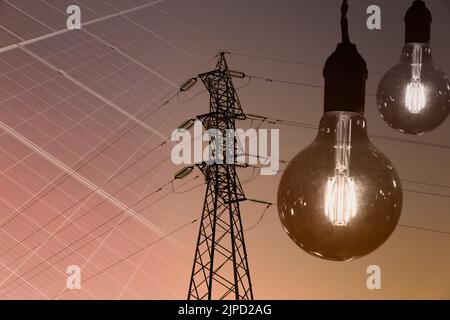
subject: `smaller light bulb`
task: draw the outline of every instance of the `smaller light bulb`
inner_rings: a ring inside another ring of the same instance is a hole
[[[420,135],[438,128],[446,119],[450,113],[450,86],[447,76],[438,68],[434,65],[430,46],[432,17],[431,13],[422,0],[415,0],[405,15],[405,45],[402,51],[400,62],[386,73],[380,81],[377,92],[377,102],[379,114],[386,123],[396,130],[407,134]]]

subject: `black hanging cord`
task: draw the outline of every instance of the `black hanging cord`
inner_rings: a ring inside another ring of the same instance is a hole
[[[350,43],[347,14],[349,9],[348,0],[343,0],[343,2],[341,8],[341,22],[342,42],[344,43]]]
[[[353,112],[363,114],[365,102],[365,84],[368,74],[366,62],[358,52],[356,46],[350,42],[347,14],[349,9],[348,0],[343,0],[341,8],[341,22],[342,42],[338,44],[335,52],[328,58],[324,68],[323,74],[325,79],[324,102],[324,112],[340,111]]]

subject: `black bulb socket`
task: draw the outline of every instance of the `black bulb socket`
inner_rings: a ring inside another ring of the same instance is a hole
[[[328,58],[323,71],[323,75],[325,79],[324,112],[342,111],[347,112],[352,112],[364,114],[365,106],[366,83],[368,76],[368,71],[366,62],[358,52],[356,45],[349,42],[343,42],[338,44],[336,51]]]
[[[432,16],[424,1],[420,0],[415,0],[412,5],[408,10],[405,16],[405,43],[420,43],[429,44],[431,39],[431,32]]]

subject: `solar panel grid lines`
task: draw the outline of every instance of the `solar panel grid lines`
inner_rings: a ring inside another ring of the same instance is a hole
[[[10,246],[7,250],[1,252],[0,257],[2,257],[15,248],[20,245],[25,241],[32,237],[37,233],[42,230],[43,230],[61,217],[66,213],[71,211],[74,208],[79,208],[83,206],[91,197],[96,192],[91,192],[63,211],[58,213],[55,217],[46,222],[41,224],[38,229],[32,232],[28,232],[27,237],[20,239],[16,239],[17,241],[14,245]],[[65,219],[64,223],[59,225],[59,229],[50,236],[53,237],[57,235],[64,230],[73,225],[78,225],[77,222],[84,218],[102,205],[107,201],[103,200],[104,201],[99,202],[94,206],[90,207],[86,207],[87,210],[82,214],[73,219],[73,217],[77,212],[73,212],[71,216]],[[130,186],[134,181],[123,187],[112,196],[114,196]],[[24,256],[28,254],[26,251],[24,254],[16,258],[13,263],[19,260]],[[158,167],[163,163],[159,163],[148,171],[149,173]],[[40,247],[43,243],[31,249],[33,250],[41,248]],[[49,237],[47,240],[51,238]]]
[[[88,263],[92,260],[95,255],[99,253],[102,248],[105,244],[106,241],[111,237],[113,233],[116,229],[116,227],[112,227],[108,232],[105,237],[101,240],[100,244],[96,246],[95,250],[94,250],[80,268],[84,269]],[[153,276],[153,280],[157,282],[161,285],[165,287],[170,290],[168,285],[159,279]],[[141,198],[143,195],[146,199],[145,194],[148,190],[150,187],[149,185],[142,193]],[[126,284],[123,287],[122,291],[127,288],[129,282],[133,278],[130,278]],[[118,223],[119,225],[126,219],[123,215]],[[136,265],[136,270],[140,269],[141,264],[140,263]],[[170,236],[170,233],[166,233],[162,238],[166,238],[166,236]],[[66,288],[64,288],[60,295],[65,291],[66,291]],[[122,259],[118,261],[127,261],[122,258]],[[150,253],[151,249],[146,253]],[[155,192],[158,193],[159,191]]]
[[[133,280],[137,275],[138,270],[140,270],[142,265],[147,258],[150,251],[154,246],[155,244],[164,239],[165,238],[160,238],[155,241],[151,243],[146,245],[138,250],[133,252],[129,255],[123,259],[116,262],[95,274],[86,279],[85,281],[89,281],[101,274],[108,271],[108,270],[142,252],[146,253],[145,254],[140,261],[129,280],[126,282],[116,299],[120,299],[123,295],[125,291],[129,288],[129,286]],[[191,225],[197,221],[196,219],[191,221],[172,232],[173,234],[183,229],[187,226]],[[65,289],[58,295],[52,299],[59,299],[63,294],[67,292],[67,289]]]
[[[96,123],[96,126],[101,125],[101,123]],[[114,150],[120,153],[120,150],[118,149]],[[67,127],[70,128],[70,127],[71,126]],[[50,139],[50,141],[51,141],[51,140]]]
[[[147,153],[142,156],[142,157],[138,158],[131,163],[131,164],[121,170],[115,175],[111,176],[113,177],[107,180],[105,184],[109,182],[110,180],[115,178],[116,176],[117,175],[123,172],[123,170],[127,169],[132,165],[133,165],[138,161],[139,161],[145,156],[149,155]],[[157,147],[163,146],[164,144],[164,143],[159,146]],[[151,153],[154,150],[150,150]],[[167,158],[166,160],[168,160]]]
[[[110,195],[140,176],[149,165],[160,161],[159,155],[151,153],[151,148],[159,145],[158,139],[100,99],[86,90],[88,88],[116,104],[137,118],[141,118],[145,108],[169,91],[161,79],[148,74],[148,68],[160,69],[164,75],[181,74],[174,64],[180,57],[191,59],[177,43],[179,39],[167,37],[146,28],[133,21],[128,15],[151,6],[134,10],[133,5],[141,5],[145,1],[80,1],[74,2],[90,12],[94,20],[84,25],[93,36],[81,31],[66,32],[53,27],[54,17],[46,16],[28,0],[14,2],[22,16],[40,17],[52,31],[34,38],[20,39],[19,51],[10,47],[0,55],[0,61],[4,56],[10,62],[15,59],[4,55],[20,52],[27,61],[0,64],[0,77],[7,79],[9,88],[0,90],[0,100],[6,111],[1,120],[47,153],[72,169],[87,163],[80,173],[98,186],[108,182],[107,191]],[[18,211],[27,199],[35,199],[10,227],[16,232],[1,252],[38,230],[59,213],[90,194],[91,190],[58,167],[50,166],[37,154],[19,145],[6,132],[0,132],[0,143],[7,151],[1,161],[5,171],[0,180],[4,182],[14,178],[16,189],[7,200],[18,198],[15,203],[5,204],[0,197],[0,203],[8,208],[8,212]],[[107,278],[93,279],[94,285],[85,293],[86,297],[96,298],[126,295],[140,298],[152,296],[153,292],[142,291],[138,283],[145,274],[158,283],[158,268],[171,268],[167,255],[148,251],[133,264],[124,264],[114,274],[122,284],[110,286]],[[94,257],[86,268],[94,270],[114,244],[120,243],[118,249],[121,254],[132,251],[132,247],[122,247],[122,243],[135,240],[141,244],[150,242],[139,235],[139,231],[148,238],[150,233],[131,219],[107,238],[104,245],[92,244],[73,257],[79,261],[89,261],[89,257]],[[18,261],[8,266],[16,266],[51,232],[70,214],[76,219],[106,199],[94,193],[49,226],[26,240],[27,247],[18,246],[3,257],[2,261]],[[73,240],[118,210],[115,206],[106,202],[95,209],[95,219],[81,220],[61,233],[61,241]],[[173,130],[170,124],[177,112],[175,108],[148,113],[146,123],[165,132]],[[125,204],[133,203],[153,184],[145,177],[117,197]],[[95,25],[114,18],[124,24],[122,30],[105,41]],[[61,286],[65,273],[49,274],[45,273],[35,278],[32,285],[42,285],[46,292],[54,292],[53,286],[44,286],[41,281],[47,277]],[[128,30],[133,30],[146,41],[136,41],[128,47]],[[37,254],[45,253],[45,257],[61,245],[59,241],[51,241],[47,249]],[[34,254],[24,266],[25,270],[41,262]],[[147,255],[160,266],[155,268],[146,263],[143,271],[141,266]],[[23,233],[18,232],[16,225],[35,217],[35,225],[30,221],[24,224]],[[135,210],[144,210],[150,207],[152,202],[142,201]],[[28,295],[21,287],[5,296]],[[68,177],[58,188],[52,189],[57,177]],[[129,168],[112,179],[110,174],[124,166]],[[31,53],[37,54],[59,68],[52,68]],[[44,3],[61,6],[64,0],[48,0]],[[83,83],[87,88],[77,86],[67,74]],[[40,211],[47,211],[47,215],[35,216]],[[30,175],[30,180],[27,184],[22,177]],[[124,51],[125,55],[116,52],[118,47]],[[125,123],[124,130],[114,130]],[[161,292],[170,292],[169,288],[161,288]],[[25,283],[24,287],[39,294]],[[133,280],[134,284],[129,291],[128,285]],[[58,268],[64,271],[64,265],[59,264]],[[54,10],[63,16],[63,10]],[[113,39],[118,45],[109,44]],[[126,136],[119,137],[130,129]],[[149,65],[147,59],[156,64]]]
[[[136,275],[138,270],[141,268],[142,264],[148,256],[148,255],[153,248],[153,245],[166,237],[164,236],[149,244],[148,244],[141,248],[136,251],[133,251],[130,255],[123,259],[118,261],[90,277],[85,281],[87,281],[110,269],[112,267],[123,262],[128,258],[134,256],[144,250],[145,250],[145,255],[140,261],[138,265],[135,269],[132,275],[124,286],[119,295],[118,298],[120,298],[132,280]],[[174,188],[170,193],[167,193],[156,200],[152,203],[147,205],[140,210],[144,210],[167,197],[172,193],[176,191]],[[197,180],[198,176],[180,185],[177,189],[179,189],[193,181]],[[68,291],[64,289],[59,296],[63,294],[63,293]],[[173,182],[174,181],[167,183],[167,185]],[[173,233],[169,233],[170,236]]]
[[[59,30],[52,32],[45,32],[46,30],[42,30],[42,25],[31,19],[29,14],[24,14],[8,5],[3,0],[0,4],[4,6],[7,10],[0,11],[2,15],[2,21],[21,21],[17,25],[19,26],[23,25],[30,26],[34,33],[32,37],[25,32],[26,39],[20,37],[18,38],[22,41],[19,43],[7,45],[0,48],[0,53],[8,51],[18,47],[20,45],[26,45],[38,42],[70,31],[72,30],[67,29],[65,25]],[[88,13],[88,21],[82,24],[86,26],[118,16],[127,13],[133,12],[162,2],[166,0],[155,0],[120,12],[116,12],[109,15],[96,15],[88,8],[80,4],[81,9],[84,14]],[[54,8],[61,8],[60,11],[64,11],[68,6],[74,4],[74,2],[69,0],[45,0],[46,4]],[[11,29],[4,27],[4,30],[17,29],[23,33],[28,30],[22,30],[15,27],[16,25],[8,25]],[[43,0],[32,1],[37,5],[44,3]],[[41,27],[41,31],[36,26],[37,23]],[[93,3],[95,1],[89,1],[89,3]],[[61,5],[65,5],[62,8]]]
[[[172,80],[180,81],[179,74],[168,73],[169,76],[161,76],[162,73],[166,74],[169,69],[165,66],[181,65],[185,61],[186,57],[192,59],[192,56],[184,53],[173,50],[174,44],[167,44],[168,41],[161,40],[161,37],[153,35],[135,23],[131,22],[122,16],[121,16],[98,23],[91,27],[89,26],[84,29],[88,34],[114,49],[146,70],[155,74],[175,87],[179,86]],[[186,74],[186,72],[181,71],[181,74]],[[161,50],[164,54],[160,54]]]
[[[50,265],[44,269],[44,271],[67,258],[67,257],[71,255],[71,253],[69,254],[64,256],[60,259]],[[0,289],[4,289],[5,286],[8,286],[13,283],[20,279],[21,278],[17,278],[12,281],[8,283],[0,285]],[[95,239],[101,238],[104,234],[109,234],[109,232],[117,227],[118,226],[116,226],[111,229],[104,232],[94,238]],[[43,263],[36,265],[31,269],[25,272],[25,274],[28,274],[40,266]],[[125,217],[127,218],[122,217],[121,222],[120,220],[119,225],[129,220],[132,217]],[[41,272],[35,274],[30,277],[27,281],[33,279],[37,276],[41,274],[43,271],[39,271]],[[84,244],[80,247],[76,249],[76,251],[80,250],[80,249],[85,247],[91,243],[92,241]],[[141,209],[138,211],[140,212],[146,209],[152,205],[154,204],[152,203]],[[167,193],[167,194],[160,198],[155,201],[156,202],[168,196],[171,193]],[[15,290],[15,288],[20,286],[24,283],[22,283],[17,286],[11,289],[9,289],[7,293],[12,290]],[[155,191],[145,196],[145,198],[158,192],[156,191]],[[76,242],[80,241],[86,237],[86,235],[81,238],[79,238]],[[60,252],[58,252],[53,256],[57,256]],[[170,184],[170,182],[165,184],[166,186]],[[138,201],[142,203],[142,200]],[[119,215],[123,213],[122,211]]]
[[[155,5],[151,7],[153,8],[161,13],[161,15],[168,17],[180,24],[191,31],[199,34],[203,34],[203,32],[192,25],[184,21],[173,14],[169,13],[167,9],[163,9],[161,5],[167,4],[171,4],[171,5],[175,4],[176,7],[179,7],[179,3],[174,2],[162,1],[158,4],[162,4],[159,6]],[[184,2],[181,2],[184,6],[189,8],[194,11],[198,11],[195,9],[193,9],[185,4]]]
[[[127,79],[133,83],[145,76],[149,78],[151,77],[141,70],[136,68],[137,66],[131,63],[127,60],[122,59],[116,55],[113,51],[105,52],[101,52],[98,60],[107,65],[105,70],[105,66],[99,68],[97,63],[93,60],[88,62],[83,63],[84,68],[79,68],[77,73],[72,72],[72,68],[78,64],[73,62],[71,66],[67,64],[63,65],[58,65],[60,60],[66,60],[70,61],[80,54],[78,51],[74,52],[72,50],[69,52],[62,50],[61,54],[53,54],[48,60],[44,52],[40,52],[42,47],[31,47],[32,50],[39,53],[39,55],[43,55],[43,59],[47,59],[49,63],[60,69],[78,79],[80,76],[89,86],[94,79],[99,77],[99,75],[95,70],[94,66],[96,67],[98,72],[111,72],[110,70],[118,69],[118,65],[123,66],[126,62],[131,69],[126,71],[132,71],[137,74],[130,78],[131,73],[120,72],[120,76],[113,77],[115,81],[123,81]],[[157,90],[163,87],[159,84],[155,84],[156,81],[151,83]],[[51,49],[54,41],[45,44]],[[150,92],[155,91],[149,86],[145,86],[147,92],[150,88]],[[105,62],[105,58],[108,58],[109,62]],[[108,63],[114,63],[108,67]],[[146,92],[140,92],[141,94]]]
[[[39,154],[53,164],[58,167],[70,174],[77,180],[92,190],[96,190],[97,193],[108,200],[120,209],[125,209],[126,207],[123,203],[113,198],[107,193],[85,178],[74,171],[69,167],[51,155],[40,148],[32,142],[17,132],[0,121],[0,128],[7,132],[21,142]],[[143,223],[149,226],[150,229],[160,233],[159,229],[155,226],[139,216],[135,212],[131,211],[132,215],[137,217]]]
[[[7,281],[13,274],[17,275],[17,272],[19,268],[23,266],[23,263],[19,264],[19,266],[11,268],[9,266],[13,266],[13,263],[12,263],[8,265],[8,269],[12,272],[2,281]],[[110,250],[109,256],[112,257],[120,257],[120,254],[115,250],[109,246],[108,245],[109,252]],[[64,271],[58,268],[54,267],[55,271],[60,273],[62,279],[63,279],[67,276]],[[34,253],[33,255],[35,255],[43,261],[46,261],[44,257],[43,257],[38,254]],[[94,266],[100,269],[102,267],[93,262],[93,266]],[[64,283],[64,281],[56,280],[55,279],[55,283]],[[64,241],[57,239],[64,245],[66,245]],[[51,286],[45,291],[51,291]],[[81,255],[80,257],[76,259],[79,260],[83,258]],[[30,250],[32,249],[26,246],[24,247]],[[20,276],[18,279],[22,279]],[[121,284],[117,282],[116,282],[116,284]],[[114,280],[112,277],[112,281]]]
[[[13,34],[21,40],[25,40],[38,37],[52,32],[52,29],[37,21],[21,10],[12,6],[8,3],[3,0],[0,3],[0,10],[1,16],[2,26],[9,31],[14,30]]]
[[[36,286],[24,280],[24,284],[32,289],[32,292],[36,292],[44,299],[50,299],[51,297],[49,296],[41,290],[42,289],[38,287],[40,286]],[[2,262],[0,262],[0,266],[1,265],[5,267],[12,273],[13,273],[13,270],[8,267],[7,265]]]
[[[99,94],[85,85],[68,74],[64,72],[63,75],[80,87],[94,96],[103,102],[107,104],[119,112],[131,119],[139,123],[144,127],[153,133],[163,138],[165,137],[159,132],[152,127],[141,122],[133,115],[123,109],[103,96]],[[56,71],[58,69],[41,58],[28,49],[23,47],[23,49],[30,54]]]
[[[57,11],[53,8],[41,1],[31,0],[2,0],[7,4],[36,22],[44,26],[52,31],[55,31],[66,25],[66,20],[67,18],[65,14]]]
[[[168,83],[174,86],[174,88],[178,88],[179,85],[160,73],[155,71],[139,61],[134,58],[130,56],[120,49],[116,48],[118,47],[113,47],[119,54],[123,55],[140,66],[144,69],[153,74],[164,80]],[[108,43],[101,38],[96,36],[92,33],[87,31],[93,37],[106,45],[108,45]]]
[[[31,199],[30,200],[32,204],[41,197],[50,191],[54,190],[55,187],[59,185],[58,179],[62,178],[61,177],[65,178],[61,175],[56,178],[50,183],[51,188],[45,188],[41,191],[38,193]],[[75,166],[75,170],[77,170],[77,171],[84,166],[90,161],[92,160],[92,157],[90,157],[86,159],[81,159],[80,164],[82,166]],[[12,215],[13,215],[17,212],[22,212],[27,209],[29,206],[28,200],[22,207],[15,211]],[[99,154],[104,151],[104,149],[97,150],[94,150],[97,152],[92,156],[96,156]],[[10,217],[10,216],[2,221],[2,225],[4,225],[6,220],[12,219]],[[120,167],[115,175],[118,173],[121,173],[122,169]],[[108,143],[107,145],[106,143],[106,148],[110,147],[112,144]],[[105,183],[106,184],[112,180],[110,177]],[[126,163],[126,161],[123,165],[123,167]],[[68,177],[67,175],[64,177]]]
[[[11,33],[1,25],[0,26],[0,42],[2,45],[3,46],[7,47],[11,45],[13,45],[20,41],[20,39]]]
[[[103,2],[105,2],[110,6],[120,11],[121,15],[120,16],[126,19],[131,23],[142,29],[147,32],[149,32],[160,40],[171,46],[177,50],[178,50],[191,58],[196,59],[196,57],[191,54],[181,47],[170,41],[166,38],[158,34],[151,29],[146,28],[132,19],[126,14],[122,13],[124,11],[131,8],[135,5],[141,5],[146,3],[146,0],[133,1],[133,3],[127,0],[123,1],[124,0],[101,0]],[[149,19],[148,15],[146,20],[153,20],[153,17]],[[137,10],[132,12],[138,12]],[[45,2],[47,0],[42,0]]]
[[[18,238],[16,243],[0,253],[0,257],[5,256],[8,252],[21,245],[22,243],[31,238],[37,233],[43,230],[61,217],[66,213],[71,211],[74,208],[84,207],[89,210],[73,219],[72,220],[73,215],[78,212],[74,212],[69,218],[65,218],[64,224],[59,225],[60,230],[53,235],[57,235],[61,231],[74,224],[86,216],[101,205],[107,201],[105,200],[100,202],[91,208],[92,207],[87,206],[85,207],[85,203],[90,199],[94,192],[92,192],[87,194],[76,202],[62,211],[55,211],[57,214],[52,218],[38,225],[40,227],[32,232],[28,232],[26,236],[19,240]],[[128,187],[136,181],[134,181],[123,187],[113,195],[118,194],[122,190]],[[158,164],[151,169],[147,171],[150,172],[162,164]],[[70,194],[63,192],[65,197],[71,198]],[[42,198],[38,198],[38,201],[42,201]],[[19,260],[23,255],[15,259]],[[3,224],[3,226],[10,222],[9,221]],[[54,207],[49,206],[50,210]],[[66,226],[66,222],[69,222]],[[28,253],[24,253],[25,256]]]

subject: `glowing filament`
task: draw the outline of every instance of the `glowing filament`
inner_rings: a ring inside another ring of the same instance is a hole
[[[356,190],[353,178],[343,175],[336,175],[336,176],[328,179],[326,191],[325,206],[325,213],[333,225],[338,226],[345,226],[349,223],[350,219],[355,217],[357,212]]]
[[[337,125],[336,133],[335,158],[335,176],[328,178],[325,194],[325,214],[333,225],[338,226],[345,226],[349,223],[350,219],[356,216],[357,212],[357,208],[356,191],[354,179],[350,177],[349,165],[350,161],[351,141],[351,127],[352,125],[350,117],[346,115],[340,115]]]
[[[425,107],[426,106],[425,89],[423,85],[420,81],[413,81],[412,83],[408,84],[408,86],[406,92],[406,99],[405,97],[406,105],[407,109],[412,113],[417,114],[421,112]]]
[[[411,83],[409,83],[406,90],[405,103],[407,108],[411,113],[416,114],[420,113],[426,106],[426,101],[425,88],[421,81],[422,57],[422,49],[420,45],[415,45],[413,52],[412,61],[412,78]]]

